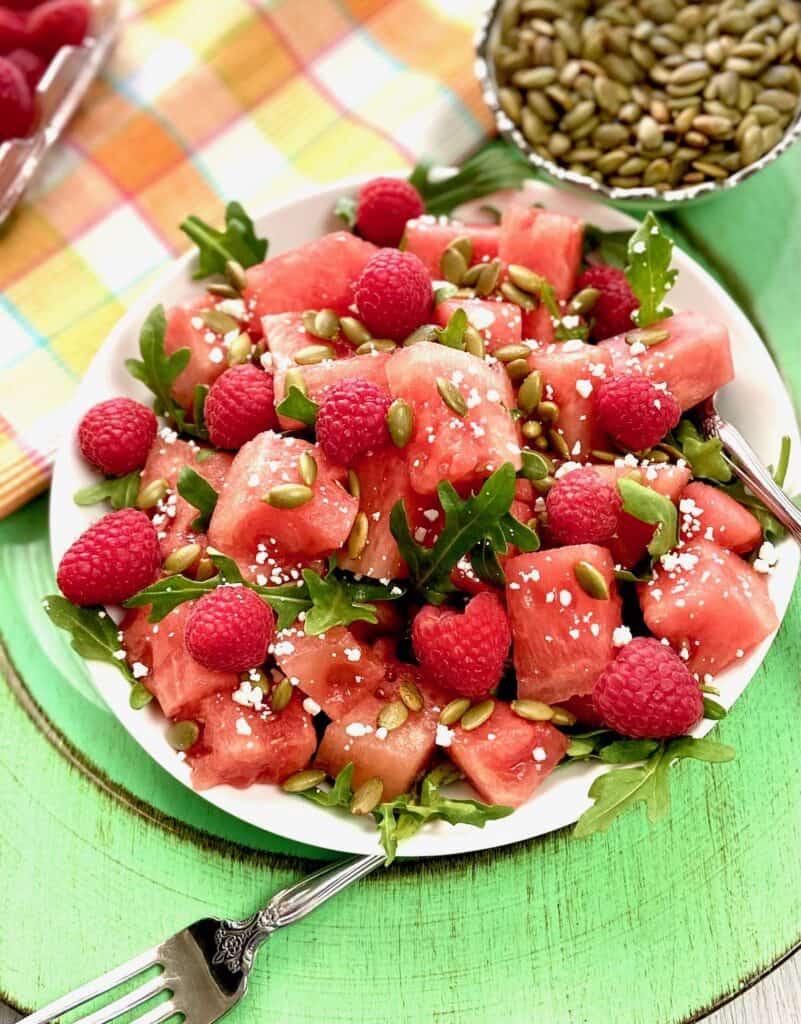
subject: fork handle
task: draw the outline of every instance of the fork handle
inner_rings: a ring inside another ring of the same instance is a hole
[[[801,511],[791,500],[784,490],[776,483],[763,464],[756,453],[737,429],[727,422],[719,421],[717,425],[717,432],[731,460],[734,470],[752,492],[785,527],[799,545],[801,545]]]
[[[296,922],[321,905],[333,896],[354,882],[376,870],[385,860],[385,854],[376,854],[356,858],[324,867],[296,883],[276,893],[270,900],[266,909],[273,921],[276,928]]]

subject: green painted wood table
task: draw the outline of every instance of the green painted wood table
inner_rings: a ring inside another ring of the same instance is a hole
[[[230,1020],[327,1024],[535,1022],[544,1024],[674,1024],[696,1018],[776,963],[801,940],[801,703],[799,687],[801,591],[797,590],[783,627],[752,685],[717,731],[739,751],[736,762],[713,770],[683,764],[674,771],[672,814],[652,828],[639,810],[628,814],[609,833],[578,842],[564,832],[483,855],[397,864],[340,897],[302,924],[272,938],[257,962],[249,998]],[[290,843],[232,820],[168,778],[126,735],[93,691],[83,665],[40,612],[39,598],[54,587],[47,541],[47,502],[43,498],[0,524],[0,597],[4,686],[0,684],[0,915],[0,995],[19,1007],[38,1006],[205,914],[245,915],[327,852]],[[801,398],[801,337],[798,284],[801,260],[801,153],[798,149],[731,194],[667,218],[679,239],[715,272],[757,323],[797,400]]]

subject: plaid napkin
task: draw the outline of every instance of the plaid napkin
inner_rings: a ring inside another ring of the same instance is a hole
[[[224,200],[238,199],[254,210],[301,187],[357,173],[404,167],[423,154],[444,162],[457,159],[478,144],[491,125],[472,72],[472,33],[485,0],[139,0],[126,6],[119,45],[101,80],[97,81],[19,210],[0,236],[0,518],[48,486],[53,453],[62,436],[66,409],[81,376],[112,326],[166,263],[188,245],[177,226],[189,212],[218,223]]]

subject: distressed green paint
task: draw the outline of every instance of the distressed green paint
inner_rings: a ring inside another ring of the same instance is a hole
[[[231,1021],[269,1020],[281,1024],[381,1024],[388,1020],[416,1024],[485,1024],[504,1018],[514,1024],[677,1024],[732,992],[801,940],[801,789],[799,669],[801,662],[801,593],[798,588],[782,629],[760,672],[717,733],[739,751],[735,763],[714,769],[687,763],[674,770],[672,816],[649,828],[640,810],[626,816],[608,833],[580,843],[561,833],[493,853],[397,866],[344,894],[304,923],[274,936],[260,954],[247,1003],[231,1015]],[[8,687],[0,685],[0,867],[0,914],[9,925],[0,932],[0,989],[21,1005],[41,1004],[206,913],[245,915],[309,865],[298,846],[240,824],[205,804],[164,774],[126,735],[94,696],[81,663],[39,613],[38,597],[52,587],[45,532],[45,506],[40,501],[0,525],[0,601],[3,639],[21,677],[68,742],[82,751],[102,786],[48,742]],[[800,150],[731,195],[673,217],[674,226],[705,239],[771,342],[799,397],[797,284],[799,203]],[[114,790],[124,785],[141,804]]]

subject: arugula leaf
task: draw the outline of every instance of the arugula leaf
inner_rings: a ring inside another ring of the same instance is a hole
[[[348,807],[353,794],[351,785],[354,768],[354,764],[350,762],[339,772],[331,789],[325,790],[315,787],[297,794],[321,806],[328,807]]]
[[[639,228],[631,235],[627,250],[628,260],[625,271],[628,282],[639,303],[639,309],[632,314],[632,318],[640,329],[672,315],[670,307],[660,305],[675,282],[678,271],[671,267],[673,243],[662,231],[657,218],[649,211]]]
[[[193,401],[192,416],[194,428],[198,432],[198,436],[207,437],[208,433],[205,420],[205,403],[209,390],[209,386],[197,384],[193,393]]]
[[[781,440],[779,460],[773,475],[775,481],[779,487],[783,487],[785,482],[787,471],[789,467],[789,462],[791,450],[791,439],[789,435],[784,435]]]
[[[126,359],[125,364],[131,375],[144,384],[155,396],[154,409],[157,414],[162,414],[173,422],[180,432],[204,439],[208,436],[203,423],[188,423],[184,409],[175,402],[171,394],[172,385],[188,364],[191,350],[182,347],[167,357],[164,345],[167,324],[163,306],[159,304],[150,312],[141,330],[139,343],[141,359]]]
[[[333,212],[346,225],[348,229],[353,230],[356,224],[357,216],[357,200],[352,197],[346,196],[341,196],[335,203]]]
[[[266,258],[268,241],[257,236],[251,219],[239,202],[229,202],[225,210],[225,231],[215,229],[198,217],[190,216],[180,224],[180,229],[199,247],[198,268],[193,277],[197,279],[224,272],[227,261],[235,261],[245,268],[258,264]]]
[[[690,419],[683,418],[673,433],[672,440],[679,449],[690,466],[695,477],[718,482],[729,482],[732,478],[732,472],[729,464],[723,454],[723,446],[721,440],[715,437],[706,439]]]
[[[199,474],[188,465],[184,465],[180,470],[177,480],[177,489],[180,495],[198,510],[199,514],[191,523],[191,529],[198,532],[205,531],[218,500],[218,493],[204,477]]]
[[[489,540],[485,539],[474,546],[469,555],[472,569],[478,578],[483,581],[496,586],[504,586],[506,579],[502,568],[498,560],[497,555]]]
[[[318,404],[306,396],[296,386],[290,386],[288,393],[282,401],[276,406],[276,410],[279,414],[311,426],[315,423],[318,411]]]
[[[657,529],[647,547],[648,551],[655,559],[674,548],[678,542],[678,514],[676,508],[670,499],[626,477],[621,477],[616,484],[622,499],[624,511],[643,522],[656,525]]]
[[[72,648],[83,658],[112,665],[133,685],[135,681],[132,672],[126,660],[115,656],[122,648],[118,633],[118,628],[111,616],[101,607],[79,607],[60,595],[49,595],[43,599],[43,608],[50,619],[56,626],[70,634]]]
[[[508,511],[514,498],[515,484],[515,471],[511,463],[505,463],[486,479],[479,493],[463,500],[448,481],[442,481],[438,487],[438,497],[445,514],[445,524],[433,547],[429,549],[415,542],[412,536],[403,502],[399,501],[393,506],[390,518],[390,530],[408,567],[412,584],[430,603],[441,604],[454,588],[450,581],[450,574],[461,558],[469,552],[495,528]]]
[[[353,581],[335,572],[333,558],[329,565],[329,572],[323,579],[314,570],[304,569],[303,576],[312,606],[306,613],[304,628],[306,635],[319,635],[338,625],[348,625],[355,621],[377,622],[376,606],[369,602],[379,600],[394,600],[403,595],[404,589],[396,584],[390,586],[366,580]]]
[[[652,755],[658,748],[660,744],[655,740],[631,740],[624,739],[613,741],[599,750],[600,761],[611,764],[624,764],[644,760]]]
[[[553,286],[543,277],[536,275],[538,279],[536,287],[536,293],[540,301],[546,308],[554,325],[556,340],[563,341],[574,339],[585,340],[589,333],[588,325],[582,322],[576,314],[568,314],[570,322],[562,314]]]
[[[633,583],[646,582],[650,581],[654,577],[649,568],[644,569],[636,567],[633,569],[615,568],[614,573],[615,579],[620,582],[629,582]]]
[[[73,500],[77,506],[90,506],[108,499],[113,509],[117,510],[129,507],[135,507],[140,485],[140,471],[137,470],[119,478],[107,478],[100,482],[81,489],[76,492]]]
[[[628,257],[628,244],[633,232],[629,230],[618,230],[608,231],[594,225],[586,224],[584,233],[583,248],[585,263],[587,256],[597,252],[602,262],[621,269],[625,268]]]
[[[527,180],[533,177],[532,171],[525,159],[516,149],[500,144],[486,148],[464,162],[457,173],[442,181],[434,181],[431,177],[432,162],[428,161],[419,162],[409,177],[409,181],[421,195],[428,213],[434,215],[448,215],[459,205],[504,189],[518,188]]]
[[[656,822],[665,816],[669,809],[669,769],[676,760],[691,758],[711,763],[730,762],[736,754],[732,747],[709,740],[684,736],[660,744],[641,766],[614,769],[603,774],[593,782],[588,794],[595,802],[580,818],[573,832],[574,837],[581,838],[606,830],[621,813],[640,802],[645,804],[649,821]]]
[[[436,335],[440,343],[447,347],[462,350],[464,349],[464,337],[468,324],[467,314],[463,308],[458,307],[449,318],[447,325],[443,328],[436,328]]]

